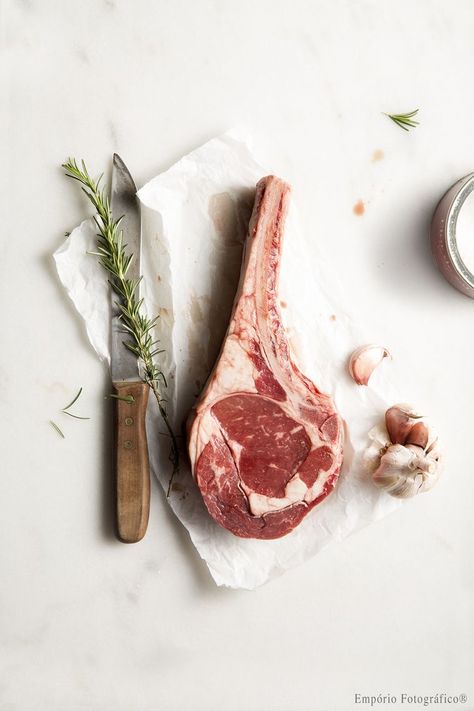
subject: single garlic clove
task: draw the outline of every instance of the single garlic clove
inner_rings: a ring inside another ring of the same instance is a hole
[[[390,407],[386,412],[385,417],[385,421],[388,434],[392,443],[397,444],[405,444],[410,433],[421,417],[411,406],[403,403]]]
[[[424,449],[428,446],[429,438],[429,430],[426,424],[423,422],[417,421],[411,428],[406,438],[405,443],[408,445],[416,445]]]
[[[348,366],[350,375],[357,384],[362,385],[367,385],[372,374],[375,369],[382,361],[386,357],[390,357],[390,353],[386,348],[376,345],[367,345],[359,348],[351,355]]]

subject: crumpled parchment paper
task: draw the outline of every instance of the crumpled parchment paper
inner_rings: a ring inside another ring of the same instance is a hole
[[[371,340],[354,323],[333,270],[321,260],[316,239],[309,239],[298,225],[294,195],[285,234],[280,291],[283,315],[296,360],[303,371],[324,391],[331,393],[347,425],[344,467],[334,493],[317,506],[289,536],[273,541],[239,539],[217,525],[207,513],[184,456],[169,499],[170,506],[187,530],[217,585],[252,589],[311,557],[332,541],[336,541],[395,510],[401,503],[375,487],[361,465],[361,457],[368,443],[367,434],[389,406],[398,401],[391,365],[385,361],[372,376],[370,387],[356,386],[347,373],[347,358],[353,349]],[[168,406],[176,431],[181,432],[182,423],[211,370],[224,335],[239,276],[242,248],[253,203],[255,183],[269,171],[257,164],[247,144],[229,133],[211,140],[150,181],[138,192],[142,215],[142,250],[143,294],[149,315],[160,315],[156,334],[166,352],[161,357],[162,368],[168,376]],[[110,309],[107,280],[95,257],[86,254],[95,248],[95,226],[90,218],[74,230],[54,255],[60,279],[84,321],[90,341],[101,360],[110,361],[109,332]],[[151,468],[166,492],[170,472],[169,443],[152,398],[147,421]]]

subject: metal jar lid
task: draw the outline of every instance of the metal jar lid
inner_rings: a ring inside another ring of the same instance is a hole
[[[465,295],[474,298],[474,276],[463,261],[458,249],[456,232],[459,213],[465,201],[474,189],[474,172],[458,180],[442,197],[436,208],[432,219],[430,236],[433,256],[440,270],[449,283]],[[474,223],[473,225],[473,241],[474,239]]]

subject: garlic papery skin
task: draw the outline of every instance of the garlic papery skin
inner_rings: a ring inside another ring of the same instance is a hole
[[[359,348],[353,352],[350,358],[348,367],[350,375],[357,384],[362,385],[367,385],[372,374],[376,367],[382,362],[385,357],[390,357],[390,353],[386,348],[376,345],[367,345]]]
[[[390,445],[381,457],[379,466],[373,474],[373,482],[392,496],[400,498],[408,498],[428,490],[435,484],[439,477],[439,470],[438,461],[425,452],[422,448],[415,445],[404,446],[399,444]]]
[[[380,423],[369,432],[370,444],[364,455],[365,469],[371,473],[374,483],[391,495],[398,498],[407,498],[431,489],[440,477],[440,454],[437,437],[432,427],[408,405],[402,404],[388,409],[385,418],[386,428]]]

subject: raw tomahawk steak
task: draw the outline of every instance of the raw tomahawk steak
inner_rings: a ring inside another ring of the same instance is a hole
[[[342,462],[343,425],[330,397],[322,393],[298,369],[292,361],[278,303],[278,287],[283,228],[289,201],[290,187],[277,177],[269,176],[259,181],[245,249],[241,276],[228,331],[218,360],[203,392],[189,418],[189,452],[194,476],[210,514],[219,524],[239,537],[271,539],[283,536],[296,527],[307,513],[330,493],[336,484]]]

